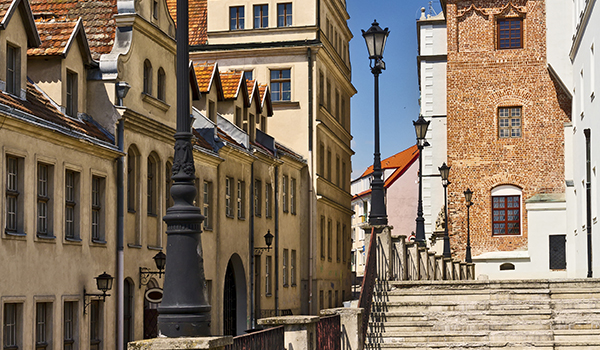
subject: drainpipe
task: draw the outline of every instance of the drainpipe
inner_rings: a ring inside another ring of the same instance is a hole
[[[274,224],[275,224],[274,231],[275,248],[274,252],[275,266],[275,310],[276,316],[279,316],[279,267],[278,263],[279,255],[279,211],[278,188],[279,188],[278,184],[279,180],[278,171],[278,164],[275,167],[275,201]]]
[[[587,245],[587,262],[588,268],[587,277],[589,278],[593,277],[592,264],[592,207],[591,176],[591,129],[584,129],[584,133],[586,140],[586,209]]]
[[[314,117],[313,106],[314,102],[313,95],[313,69],[314,71],[312,56],[312,52],[311,47],[307,48],[308,72],[308,135],[309,163],[309,196],[308,200],[309,208],[308,212],[309,216],[308,224],[309,236],[309,246],[308,250],[309,256],[309,266],[308,287],[309,291],[308,306],[308,314],[312,314],[313,287],[314,251],[314,217],[313,212],[314,208],[313,197],[314,199],[313,178],[313,115]],[[319,0],[317,0],[317,4],[319,4]]]
[[[254,275],[255,264],[254,257],[254,225],[255,211],[256,209],[254,205],[254,181],[255,183],[254,174],[254,162],[252,162],[251,167],[250,199],[250,207],[249,230],[249,258],[250,266],[249,270],[250,290],[250,322],[251,320],[250,328],[254,330],[256,321],[255,318],[255,294],[254,284],[255,286]]]
[[[123,323],[124,317],[124,190],[124,170],[125,156],[123,155],[117,159],[117,271],[116,275],[117,289],[117,318],[116,322],[117,328],[117,350],[123,350],[124,344],[124,327]],[[122,153],[124,150],[124,121],[122,117],[117,124],[117,136],[118,148]]]

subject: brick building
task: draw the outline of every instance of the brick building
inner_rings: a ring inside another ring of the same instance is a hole
[[[547,47],[565,46],[565,59],[570,43],[562,37],[550,39],[551,14],[559,5],[540,0],[521,0],[473,1],[450,0],[442,1],[447,21],[447,161],[451,168],[448,191],[449,221],[453,254],[463,259],[466,242],[466,207],[463,193],[468,187],[474,192],[470,227],[472,251],[478,274],[485,274],[493,278],[514,278],[526,276],[563,276],[566,267],[557,269],[547,262],[552,259],[549,248],[557,237],[566,235],[565,172],[565,152],[564,145],[565,125],[571,118],[571,96],[561,76],[564,59],[557,53],[557,58],[549,57]],[[569,74],[565,68],[563,77]]]

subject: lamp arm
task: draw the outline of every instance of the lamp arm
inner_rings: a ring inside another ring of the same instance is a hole
[[[93,300],[92,297],[95,297],[102,298],[103,303],[105,301],[107,296],[111,296],[105,292],[101,293],[86,293],[86,290],[84,286],[83,293],[84,298],[83,303],[84,301],[83,313],[85,316],[87,306],[89,306]],[[86,297],[88,301],[86,303]]]
[[[164,270],[153,271],[148,268],[144,267],[139,267],[139,275],[140,273],[139,280],[139,288],[141,289],[142,286],[146,286],[149,282],[151,276],[156,275],[157,275],[160,279],[165,272],[164,271]]]

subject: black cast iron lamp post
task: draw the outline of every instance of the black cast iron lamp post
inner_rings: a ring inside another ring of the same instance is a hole
[[[415,240],[419,245],[423,247],[426,245],[425,236],[425,220],[423,216],[422,189],[422,151],[424,147],[429,145],[425,139],[430,121],[425,120],[421,114],[417,120],[412,122],[415,128],[417,141],[417,145],[419,152],[419,170],[418,175],[419,177],[418,202],[416,224]]]
[[[465,261],[468,263],[472,263],[471,251],[470,238],[470,206],[473,204],[471,200],[473,192],[468,188],[464,193],[467,209],[467,239],[466,252]]]
[[[440,172],[443,188],[444,186],[444,202],[445,218],[444,233],[444,237],[443,256],[446,258],[451,258],[450,243],[449,239],[448,226],[449,221],[448,218],[448,211],[447,190],[447,186],[451,183],[448,181],[450,166],[447,166],[445,161],[442,166],[438,168]]]
[[[388,225],[385,202],[384,183],[382,176],[380,153],[379,120],[379,76],[385,68],[385,64],[382,59],[385,46],[389,33],[388,28],[382,29],[375,20],[366,32],[362,29],[362,34],[365,40],[367,46],[370,62],[371,71],[374,76],[374,134],[375,142],[374,149],[373,178],[371,184],[372,193],[371,194],[371,212],[369,216],[369,224],[372,226],[379,226]]]
[[[202,337],[210,335],[210,306],[205,297],[205,279],[201,238],[203,216],[199,208],[193,205],[196,194],[194,183],[196,176],[192,151],[191,114],[189,96],[190,89],[189,70],[189,46],[188,0],[177,0],[176,92],[177,96],[177,121],[172,172],[173,183],[170,192],[174,202],[163,219],[167,225],[167,256],[169,256],[169,263],[166,267],[162,302],[159,307],[158,326],[160,334],[169,337]]]

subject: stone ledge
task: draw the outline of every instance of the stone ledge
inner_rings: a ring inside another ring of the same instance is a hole
[[[190,349],[215,349],[222,348],[225,346],[233,344],[233,338],[230,336],[217,336],[215,337],[200,337],[178,338],[172,338],[162,337],[132,342],[128,343],[127,350],[167,350]]]
[[[273,326],[286,325],[309,324],[318,322],[320,318],[317,316],[281,316],[279,317],[272,317],[259,319],[258,322],[259,325]]]

